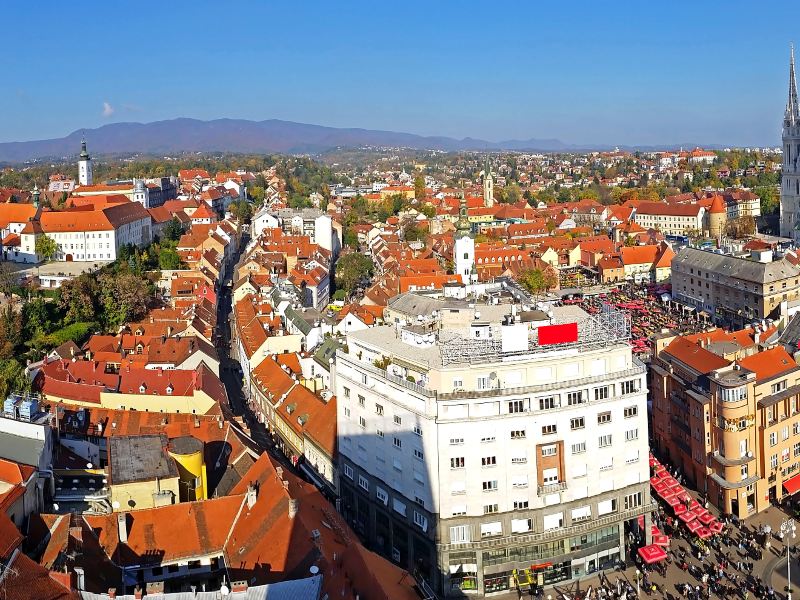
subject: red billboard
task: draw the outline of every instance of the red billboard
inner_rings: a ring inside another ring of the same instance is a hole
[[[578,327],[576,322],[556,325],[540,326],[538,329],[538,341],[539,345],[543,345],[560,344],[574,342],[578,341]]]

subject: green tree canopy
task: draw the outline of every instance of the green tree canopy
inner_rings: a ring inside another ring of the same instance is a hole
[[[341,255],[335,266],[335,282],[338,289],[344,290],[349,297],[353,292],[361,280],[371,275],[374,269],[373,261],[368,257],[357,252]]]
[[[58,248],[56,241],[48,235],[44,234],[36,238],[35,245],[35,251],[38,255],[42,256],[45,261],[50,261],[56,255]]]

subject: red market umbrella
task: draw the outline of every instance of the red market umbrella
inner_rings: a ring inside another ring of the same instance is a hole
[[[709,528],[705,527],[701,527],[696,531],[696,535],[701,539],[705,539],[704,540],[709,538],[713,535]]]
[[[679,503],[672,507],[675,515],[680,517],[680,515],[688,512],[688,510],[685,504]]]
[[[680,501],[675,494],[669,494],[665,493],[662,497],[667,504],[672,507],[676,507],[682,503]]]
[[[671,477],[670,473],[665,469],[663,468],[657,471],[659,472],[657,473],[659,477],[665,480]]]
[[[685,511],[679,515],[679,519],[685,523],[687,524],[695,520],[696,519],[696,515],[695,515],[690,511]]]
[[[674,487],[679,486],[679,484],[675,478],[671,476],[667,476],[662,479],[665,481],[666,485],[670,487]]]
[[[705,514],[698,516],[698,520],[704,525],[708,527],[709,526],[715,521],[715,517],[710,513],[706,512]]]
[[[666,535],[663,534],[653,535],[652,541],[653,539],[653,544],[658,546],[667,547],[670,545],[670,538]]]
[[[645,525],[645,522],[644,515],[639,515],[637,521],[638,525],[640,529],[643,529]]]
[[[658,476],[654,476],[650,478],[650,481],[651,485],[656,486],[662,481],[661,478],[657,477]]]
[[[699,519],[703,516],[707,514],[709,514],[707,510],[699,505],[695,507],[690,509],[693,514]]]
[[[654,535],[659,535],[662,533],[659,528],[655,525],[652,525],[651,528],[651,535],[656,536]]]
[[[721,522],[715,520],[708,525],[708,529],[713,533],[717,534],[722,532],[723,528],[723,526]]]
[[[701,529],[703,529],[703,527],[698,521],[694,520],[690,522],[686,523],[687,529],[692,533],[694,533]]]
[[[657,478],[653,478],[658,482],[652,484],[653,489],[655,493],[661,496],[667,489],[669,489],[667,485],[661,480]],[[653,481],[651,478],[651,482]]]
[[[689,506],[689,509],[694,511],[695,509],[699,508],[703,508],[697,500],[691,500],[691,502]]]
[[[638,551],[639,555],[646,564],[650,565],[663,560],[667,558],[667,553],[662,547],[654,544],[642,547]]]

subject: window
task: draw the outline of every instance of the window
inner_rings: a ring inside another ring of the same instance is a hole
[[[769,435],[769,440],[770,446],[773,446],[777,445],[777,432],[771,432]]]
[[[585,427],[585,421],[584,417],[577,417],[570,420],[571,429],[574,430],[581,429]]]
[[[460,525],[458,526],[450,527],[450,542],[454,544],[461,543],[467,543],[471,541],[469,533],[469,529],[467,525]]]
[[[492,491],[496,491],[498,488],[498,484],[497,480],[489,480],[491,481],[486,481],[482,482],[482,488],[484,492]]]
[[[508,402],[508,414],[520,413],[524,412],[524,400],[514,400]]]
[[[781,462],[788,462],[790,458],[790,448],[786,448],[782,450],[781,457]]]
[[[344,387],[343,389],[345,398],[350,398],[350,390],[348,387]]]
[[[638,380],[630,380],[622,382],[621,387],[621,392],[624,396],[624,394],[629,394],[634,393],[638,391]]]
[[[782,428],[781,435],[781,440],[787,440],[789,437],[789,429],[788,425]]]
[[[379,438],[384,438],[384,433],[382,430],[378,429],[377,428],[376,433]]]
[[[490,378],[487,376],[483,377],[477,377],[477,390],[486,390],[490,388],[491,384]]]
[[[491,522],[493,523],[481,524],[481,536],[484,537],[497,536],[502,535],[502,526],[501,522]]]
[[[550,515],[544,515],[543,520],[543,526],[545,531],[551,530],[563,527],[563,513],[558,513]]]
[[[487,467],[496,466],[496,457],[494,456],[490,456],[488,457],[484,457],[481,459],[482,465],[483,467]]]
[[[611,433],[606,435],[600,436],[598,442],[599,447],[602,448],[611,446],[612,442],[612,437]]]
[[[547,445],[541,447],[541,453],[543,457],[551,456],[555,456],[557,453],[557,445]]]
[[[393,444],[395,448],[401,449],[402,447],[402,442],[399,438],[395,437],[393,439]]]
[[[406,516],[406,505],[395,497],[393,500],[393,510],[399,514]]]
[[[449,445],[463,445],[464,441],[464,438],[451,438],[449,443],[451,444]]]
[[[494,435],[490,435],[481,438],[481,443],[491,443],[495,441],[495,439],[496,439]]]
[[[511,525],[511,529],[512,533],[523,533],[528,532],[532,530],[532,519],[512,519]]]
[[[369,483],[367,479],[360,475],[359,475],[358,479],[358,483],[359,487],[360,487],[366,491],[369,491]]]
[[[641,491],[636,493],[631,494],[624,496],[624,510],[629,510],[641,506],[643,501]]]
[[[459,389],[463,387],[463,381],[459,379],[454,379],[453,382],[453,388],[455,389]]]
[[[778,463],[778,456],[777,454],[773,454],[770,459],[770,465],[772,469],[777,469]]]
[[[597,416],[597,421],[599,425],[602,424],[606,424],[611,422],[611,414],[610,410],[605,412],[599,413]]]
[[[401,425],[402,423],[402,418],[399,416],[395,415],[393,419],[395,425]]]
[[[354,473],[353,469],[350,465],[346,464],[344,466],[344,474],[349,478],[352,480],[354,477]]]
[[[413,520],[414,524],[420,527],[423,531],[427,531],[427,518],[415,510],[413,513]]]
[[[633,428],[635,429],[627,430],[625,433],[625,437],[626,441],[630,441],[637,440],[638,438],[638,428]]]
[[[557,428],[556,424],[552,424],[548,425],[542,426],[542,435],[549,435],[557,433]]]
[[[540,410],[545,410],[557,408],[561,405],[560,404],[555,396],[547,396],[549,397],[539,398],[539,406]]]
[[[572,444],[571,448],[572,454],[580,454],[586,452],[586,442],[584,441]]]
[[[484,514],[490,514],[499,512],[499,505],[497,504],[489,504],[483,506],[483,510]]]
[[[358,400],[359,406],[364,407],[365,405],[365,397],[361,395],[358,395]]]
[[[381,488],[376,486],[376,495],[377,499],[385,505],[387,505],[388,501],[388,493],[384,490]]]
[[[455,457],[450,459],[451,465],[451,469],[459,469],[464,468],[465,462],[465,458],[463,457]]]
[[[380,404],[376,404],[375,406],[375,410],[376,414],[381,415],[385,414],[384,413],[384,409],[382,405]]]
[[[419,460],[423,460],[424,458],[423,452],[420,450],[415,448],[413,451],[414,457]]]
[[[453,506],[451,512],[451,516],[455,517],[456,516],[462,516],[466,515],[467,509],[466,505],[455,505],[457,506]]]
[[[512,440],[519,439],[525,439],[526,435],[526,434],[525,430],[512,430],[510,433],[510,437]]]
[[[595,401],[608,399],[610,396],[610,386],[605,386],[601,387],[595,388],[594,393],[594,397]]]
[[[516,510],[524,509],[528,509],[529,507],[529,501],[527,500],[522,500],[518,501],[514,501],[513,504],[513,508]]]
[[[793,444],[793,456],[796,457],[800,456],[800,442]]]
[[[582,391],[574,391],[567,394],[568,405],[570,406],[583,403],[584,399]]]
[[[422,431],[419,425],[415,425],[413,429],[413,431],[416,435],[421,436],[422,436]]]
[[[778,382],[771,385],[771,393],[774,394],[781,391],[786,389],[787,387],[787,380],[783,380]]]
[[[638,407],[636,406],[629,406],[631,407],[626,407],[624,410],[624,418],[632,418],[637,416],[638,414]]]
[[[346,407],[344,409],[344,414],[346,418],[350,418],[351,414],[350,408]]]
[[[360,415],[359,419],[359,423],[360,427],[365,428],[366,426],[366,422],[364,417]]]

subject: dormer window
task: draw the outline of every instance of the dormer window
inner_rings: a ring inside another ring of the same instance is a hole
[[[169,396],[170,395],[172,394],[174,389],[172,385],[171,384],[167,384],[169,385],[166,388],[166,392]]]
[[[146,392],[147,388],[147,386],[143,383],[142,383],[139,388],[139,392],[143,394]]]

